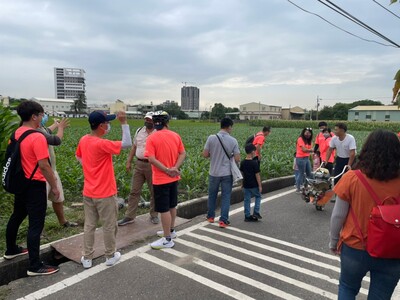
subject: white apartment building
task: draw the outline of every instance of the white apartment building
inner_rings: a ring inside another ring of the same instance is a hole
[[[282,107],[278,106],[269,105],[263,104],[260,102],[249,102],[251,103],[244,104],[239,106],[240,114],[239,116],[240,120],[261,120],[282,119]]]
[[[84,76],[85,72],[83,69],[71,68],[60,68],[54,67],[55,89],[55,97],[58,99],[78,99],[81,94],[85,95],[85,78]]]
[[[70,112],[74,109],[72,109],[72,105],[75,104],[73,100],[58,99],[50,98],[44,98],[34,97],[29,100],[31,100],[35,101],[42,105],[42,106],[47,114],[51,116],[65,116],[68,114],[65,112]]]

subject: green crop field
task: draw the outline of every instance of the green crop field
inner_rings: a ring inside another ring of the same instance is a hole
[[[64,204],[67,218],[80,224],[79,228],[61,228],[53,211],[50,207],[47,212],[45,229],[42,235],[42,244],[82,231],[84,218],[82,208],[71,208],[71,204],[75,202],[81,202],[81,193],[83,185],[83,176],[81,167],[75,158],[75,151],[80,137],[90,132],[87,119],[71,119],[71,126],[66,130],[62,146],[56,147],[57,169],[63,183],[66,200]],[[185,162],[181,169],[181,175],[179,201],[185,201],[207,193],[209,161],[201,157],[203,147],[208,136],[219,131],[219,123],[213,123],[194,121],[179,121],[171,120],[170,129],[180,134],[186,149],[187,155]],[[263,157],[261,165],[261,174],[263,180],[292,174],[293,155],[297,138],[301,132],[301,128],[273,128],[263,149]],[[124,150],[120,155],[114,157],[114,166],[118,189],[118,196],[124,198],[129,194],[132,174],[128,174],[125,169],[125,164],[129,150]],[[5,233],[6,223],[12,211],[13,201],[11,196],[1,191],[0,196],[2,200],[0,204],[0,254],[4,253],[5,243]],[[261,129],[261,123],[256,128],[245,124],[234,124],[232,135],[238,140],[243,158],[244,154],[243,145],[248,136]],[[107,138],[117,140],[121,138],[121,131],[118,121],[113,121],[111,131]],[[358,131],[352,132],[350,128],[349,133],[355,135],[359,149],[368,133],[367,131]],[[138,127],[144,124],[142,120],[129,120],[132,136]],[[20,230],[19,241],[25,245],[27,222],[25,221]],[[149,192],[146,185],[143,192],[143,198],[148,199]],[[145,213],[146,209],[140,209],[139,213]]]

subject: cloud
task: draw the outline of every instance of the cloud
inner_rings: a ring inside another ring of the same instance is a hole
[[[285,106],[301,103],[305,107],[312,107],[317,95],[327,98],[343,97],[347,98],[388,96],[389,101],[393,76],[398,68],[399,55],[396,49],[363,42],[340,31],[312,15],[307,14],[285,1],[277,0],[262,1],[216,0],[201,1],[153,0],[140,2],[124,1],[113,2],[103,1],[74,3],[70,1],[31,1],[17,0],[2,3],[0,14],[1,35],[0,94],[28,98],[33,96],[54,97],[53,67],[75,67],[85,69],[88,101],[107,103],[119,99],[136,102],[174,100],[180,102],[180,88],[185,81],[200,88],[201,108],[218,101],[230,106],[236,106],[249,100]],[[374,4],[360,0],[335,2],[373,27],[392,38],[397,37],[398,20]],[[379,39],[321,5],[317,5],[314,1],[301,1],[300,5],[325,17],[336,24],[366,38]]]

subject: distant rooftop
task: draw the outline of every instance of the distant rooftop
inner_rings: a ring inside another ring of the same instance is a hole
[[[72,100],[65,99],[49,98],[33,97],[32,96],[31,100],[38,101],[56,102],[61,103],[71,103],[71,104],[75,102]]]
[[[381,105],[378,105],[374,106],[357,106],[349,110],[352,111],[390,111],[395,111],[400,110],[400,108],[396,105],[384,106],[386,105],[379,106]]]

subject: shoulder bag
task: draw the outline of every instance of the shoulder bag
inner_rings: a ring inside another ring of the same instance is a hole
[[[218,134],[216,134],[216,136],[218,139],[227,157],[230,161],[231,171],[233,179],[233,184],[238,184],[243,178],[242,174],[239,169],[238,166],[235,161],[233,156],[229,156],[229,155],[224,146]]]

